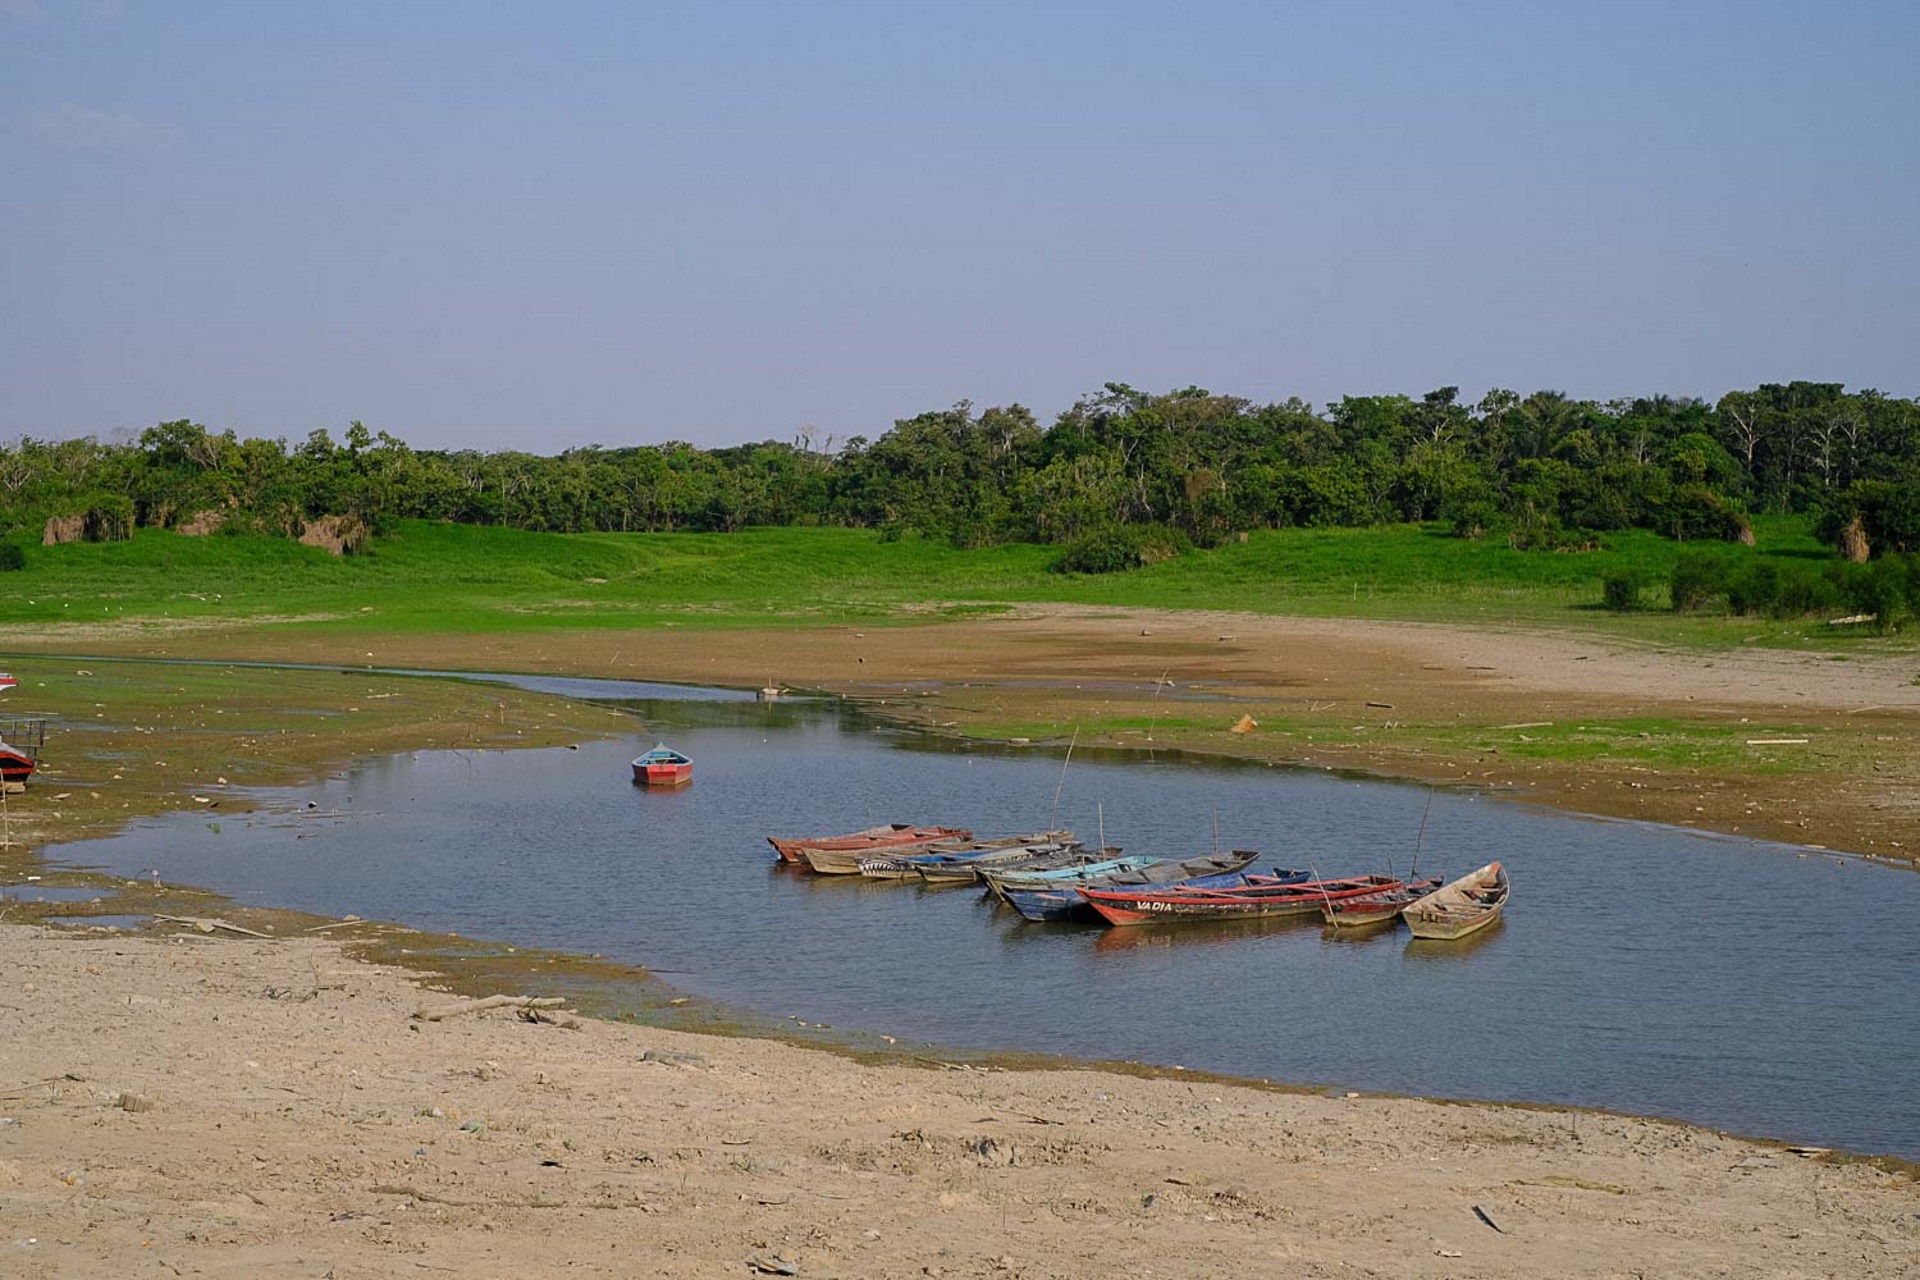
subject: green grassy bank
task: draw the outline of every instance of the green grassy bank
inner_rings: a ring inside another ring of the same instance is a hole
[[[0,623],[114,624],[134,620],[225,621],[355,630],[478,633],[661,624],[724,626],[965,614],[1023,601],[1606,628],[1630,637],[1712,647],[1742,643],[1835,642],[1822,624],[1708,616],[1675,617],[1665,610],[1664,582],[1683,545],[1640,531],[1613,534],[1604,549],[1574,554],[1513,550],[1498,540],[1465,541],[1434,527],[1262,531],[1236,543],[1119,574],[1086,576],[1051,573],[1056,549],[1023,544],[968,551],[914,538],[887,542],[868,530],[782,528],[727,534],[538,534],[503,529],[410,522],[377,541],[368,555],[339,558],[280,539],[218,536],[198,538],[145,529],[129,542],[27,548],[26,568],[0,576]],[[1812,562],[1828,555],[1799,520],[1760,521],[1756,549],[1726,548],[1727,553]],[[1598,609],[1603,575],[1630,572],[1647,584],[1644,612],[1620,615]]]

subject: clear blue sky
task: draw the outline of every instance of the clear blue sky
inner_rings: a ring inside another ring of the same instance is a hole
[[[298,4],[0,0],[0,439],[112,433],[175,417],[292,439],[359,418],[421,447],[528,448],[789,438],[805,423],[842,439],[954,401],[1025,402],[1045,419],[1110,379],[1157,391],[1192,383],[1261,400],[1498,386],[1584,395],[1696,394],[1800,377],[1920,394],[1920,3],[1560,3]]]

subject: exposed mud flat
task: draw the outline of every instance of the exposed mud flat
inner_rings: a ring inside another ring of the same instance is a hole
[[[1920,857],[1920,655],[1896,652],[1853,655],[1760,649],[1700,653],[1632,644],[1602,635],[1485,626],[1026,605],[998,617],[905,625],[561,631],[489,636],[404,634],[369,639],[312,633],[200,632],[159,642],[128,633],[111,642],[110,652],[678,680],[758,688],[768,682],[852,694],[885,715],[946,732],[1146,749],[1179,749],[1484,787],[1563,809],[1841,849],[1902,861]],[[1260,723],[1254,733],[1228,731],[1243,713]],[[1596,730],[1577,741],[1544,741],[1585,726]],[[68,643],[51,634],[30,643]]]

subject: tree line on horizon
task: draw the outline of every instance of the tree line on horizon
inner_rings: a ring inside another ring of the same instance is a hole
[[[1661,395],[1603,402],[1497,390],[1469,405],[1449,386],[1422,395],[1347,396],[1319,411],[1297,398],[1266,405],[1193,387],[1155,395],[1113,382],[1043,425],[1020,404],[977,409],[969,402],[899,420],[882,436],[819,449],[811,437],[705,449],[684,443],[572,449],[550,456],[517,451],[419,450],[355,421],[338,442],[323,428],[299,441],[239,437],[186,420],[159,423],[127,443],[85,438],[0,445],[0,534],[19,539],[58,519],[76,536],[112,538],[142,527],[297,536],[320,517],[340,517],[371,533],[410,517],[541,531],[734,531],[751,526],[835,525],[938,538],[966,548],[1018,541],[1062,545],[1065,568],[1107,570],[1267,528],[1442,522],[1464,538],[1499,538],[1520,549],[1581,550],[1615,530],[1646,529],[1680,540],[1749,540],[1753,513],[1810,513],[1824,537],[1854,557],[1920,550],[1920,402],[1799,380],[1728,393],[1715,402]]]

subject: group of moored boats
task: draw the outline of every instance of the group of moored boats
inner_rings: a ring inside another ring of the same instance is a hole
[[[1249,871],[1258,854],[1239,850],[1183,859],[1125,855],[1117,848],[1089,849],[1069,831],[1059,830],[977,841],[970,829],[892,823],[833,837],[767,838],[783,860],[819,873],[943,885],[978,883],[1029,921],[1094,919],[1118,926],[1205,920],[1255,919],[1318,914],[1334,928],[1369,928],[1404,919],[1416,937],[1454,939],[1478,932],[1499,918],[1510,893],[1506,872],[1497,861],[1449,883],[1435,878],[1414,881],[1384,874],[1318,880],[1299,870]]]

